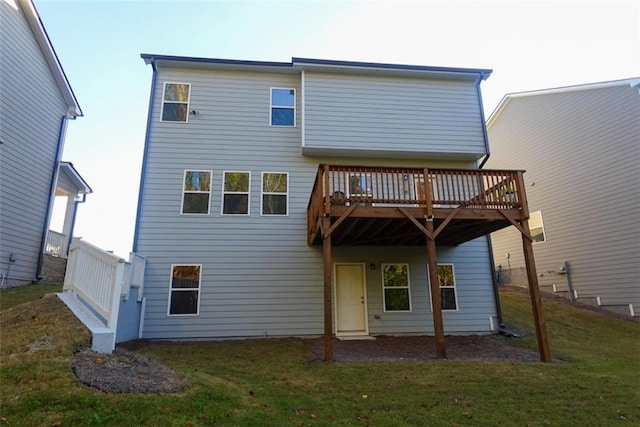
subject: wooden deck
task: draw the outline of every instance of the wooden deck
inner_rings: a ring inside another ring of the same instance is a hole
[[[427,219],[432,219],[436,243],[440,245],[457,245],[512,225],[528,218],[522,170],[463,170],[441,169],[384,168],[320,165],[308,207],[308,231],[307,240],[309,245],[322,244],[321,219],[327,216],[331,218],[334,246],[345,245],[424,245],[425,233],[415,222],[424,226]]]
[[[333,360],[333,343],[332,247],[340,245],[425,245],[431,290],[434,333],[437,358],[446,358],[442,309],[437,273],[437,245],[457,245],[509,226],[515,226],[521,233],[533,314],[541,361],[549,362],[551,358],[542,312],[530,232],[528,226],[529,215],[523,176],[524,171],[512,170],[402,168],[320,165],[316,177],[307,210],[307,244],[323,246],[324,294],[324,327],[325,361]]]

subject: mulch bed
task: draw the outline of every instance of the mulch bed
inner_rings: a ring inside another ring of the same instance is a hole
[[[183,377],[164,366],[140,355],[122,348],[116,348],[112,354],[103,354],[95,352],[87,347],[82,347],[75,352],[71,360],[72,370],[81,382],[90,387],[109,393],[178,393],[187,389],[188,383]]]

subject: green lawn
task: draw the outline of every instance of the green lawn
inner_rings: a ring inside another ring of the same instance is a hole
[[[544,308],[552,353],[567,362],[553,364],[443,361],[341,364],[308,363],[311,355],[299,340],[239,341],[219,343],[145,343],[139,351],[185,375],[192,385],[187,392],[177,395],[110,395],[82,386],[70,371],[70,355],[76,345],[87,340],[89,336],[55,298],[45,298],[1,312],[0,381],[2,424],[15,426],[89,425],[194,426],[399,426],[405,425],[434,426],[531,426],[640,425],[640,324],[576,308],[554,301],[544,301]],[[507,322],[532,330],[531,309],[526,294],[507,292],[501,295]],[[535,337],[517,340],[523,345],[535,348]]]
[[[32,284],[15,288],[5,289],[0,291],[0,311],[3,311],[11,307],[40,298],[49,293],[62,292],[62,285],[54,284]]]

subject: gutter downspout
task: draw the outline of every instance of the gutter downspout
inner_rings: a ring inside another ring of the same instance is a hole
[[[150,93],[149,102],[147,122],[147,126],[145,136],[145,141],[139,186],[138,203],[137,207],[133,241],[132,252],[136,253],[138,245],[139,229],[141,217],[142,204],[144,188],[144,183],[146,172],[150,138],[151,124],[153,117],[152,118],[154,95],[157,82],[157,70],[155,62],[152,57],[151,62],[153,73]]]
[[[486,240],[490,261],[491,267],[492,285],[496,309],[499,328],[502,328],[504,324],[502,310],[499,295],[497,275],[495,269],[495,259],[492,246],[491,237],[490,235],[486,235]],[[490,157],[490,148],[483,105],[481,101],[482,99],[480,85],[481,81],[483,80],[484,74],[480,74],[476,83],[476,86],[480,108],[481,121],[486,154],[477,168],[482,169]]]
[[[44,253],[46,246],[46,241],[52,213],[52,209],[55,198],[55,192],[59,172],[59,168],[62,156],[63,149],[67,126],[69,118],[66,114],[61,119],[56,151],[57,150],[52,173],[49,194],[49,199],[42,231],[42,237],[38,257],[35,281],[38,281],[42,279],[41,274],[44,257]]]

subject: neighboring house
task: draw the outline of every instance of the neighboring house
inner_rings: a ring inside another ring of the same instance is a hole
[[[444,334],[488,334],[498,329],[498,314],[487,233],[526,219],[521,171],[482,171],[477,164],[488,152],[479,85],[491,70],[416,66],[294,58],[291,62],[258,62],[142,54],[143,59],[154,68],[133,251],[146,258],[141,336],[150,339],[200,340],[245,337],[325,336],[326,360],[331,358],[331,336],[350,339],[382,334],[435,334],[439,357],[444,357]],[[500,194],[509,185],[518,192],[513,201],[502,201]]]
[[[510,94],[506,95],[488,120],[488,131],[493,153],[487,164],[492,167],[516,166],[527,170],[527,188],[529,207],[532,217],[529,224],[535,239],[534,248],[540,285],[583,301],[601,305],[605,308],[622,313],[640,315],[640,188],[640,78],[621,80]],[[517,234],[510,230],[502,230],[492,235],[496,267],[500,270],[502,282],[522,283],[523,258]]]
[[[0,0],[0,72],[2,89],[0,93],[0,274],[2,287],[30,283],[40,279],[48,229],[60,170],[67,169],[61,163],[67,120],[81,116],[82,112],[73,93],[33,3],[29,0]]]

